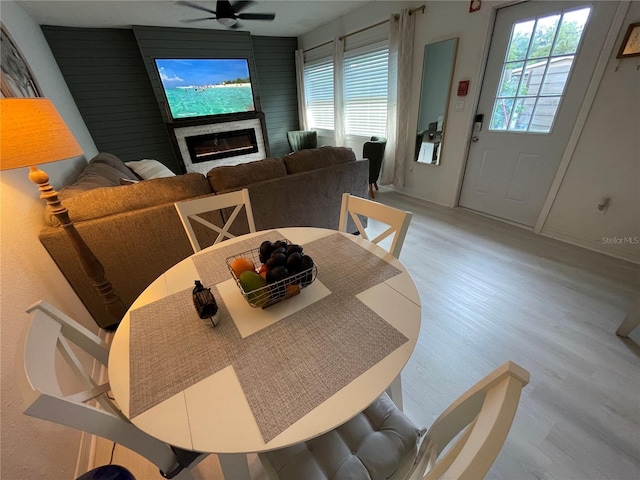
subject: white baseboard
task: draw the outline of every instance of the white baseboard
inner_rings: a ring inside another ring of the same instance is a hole
[[[609,248],[605,248],[603,243],[577,238],[558,232],[550,230],[540,232],[541,235],[551,238],[576,246],[580,247],[635,264],[640,264],[640,257],[636,256],[631,253],[616,248],[615,245],[610,245]],[[637,237],[633,237],[634,242],[638,242]]]

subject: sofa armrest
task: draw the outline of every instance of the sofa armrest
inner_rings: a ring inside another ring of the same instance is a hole
[[[77,223],[76,228],[105,269],[106,276],[125,305],[128,308],[147,286],[170,267],[192,254],[192,248],[172,202],[162,205]],[[98,324],[105,329],[118,323],[105,310],[102,298],[98,296],[90,280],[81,268],[75,250],[71,247],[63,227],[47,227],[40,232],[39,239]]]

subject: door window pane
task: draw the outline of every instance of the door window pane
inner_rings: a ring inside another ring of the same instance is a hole
[[[534,20],[520,23],[514,25],[509,45],[507,56],[507,61],[514,61],[526,59],[535,22]]]
[[[575,56],[591,10],[588,6],[577,10],[565,11],[514,24],[495,100],[489,129],[525,132],[546,133],[550,132],[571,71]]]
[[[506,130],[510,118],[513,105],[513,99],[496,99],[489,128],[492,130]]]
[[[527,58],[540,58],[549,56],[556,34],[560,15],[553,15],[551,16],[539,19],[536,23],[535,31],[530,51]]]
[[[572,12],[567,12],[563,17],[559,32],[553,52],[553,55],[575,54],[576,52],[590,13],[590,8],[583,8],[585,9],[576,10]]]
[[[523,68],[523,62],[512,62],[504,64],[500,85],[498,91],[498,97],[513,97],[517,91]]]
[[[568,56],[566,57],[554,58],[549,62],[549,66],[545,74],[541,90],[541,95],[563,95],[564,90],[573,61],[574,56]]]
[[[535,111],[528,130],[531,132],[545,133],[550,131],[560,102],[561,97],[540,97],[536,106]]]
[[[514,131],[527,131],[529,127],[530,122],[535,105],[536,99],[534,98],[521,98],[516,100],[513,111],[513,113],[509,127],[509,130]]]
[[[542,83],[548,62],[545,58],[544,60],[535,60],[527,62],[525,68],[525,78],[518,92],[518,96],[537,96],[540,90],[540,86]]]

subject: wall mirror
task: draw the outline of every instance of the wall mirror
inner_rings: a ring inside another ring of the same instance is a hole
[[[425,46],[420,100],[415,151],[415,161],[432,165],[439,165],[444,144],[444,135],[446,123],[446,117],[457,51],[458,38],[451,39],[429,44]]]

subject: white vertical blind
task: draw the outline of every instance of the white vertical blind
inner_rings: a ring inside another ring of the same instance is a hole
[[[375,135],[384,136],[386,131],[388,87],[388,60],[389,52],[388,45],[371,48],[364,52],[360,51],[345,54],[344,69],[344,97],[345,119],[345,133],[349,135],[370,136]]]
[[[313,129],[319,129],[334,130],[334,100],[333,65],[331,57],[313,63],[305,64],[304,69],[304,78],[308,128]]]

